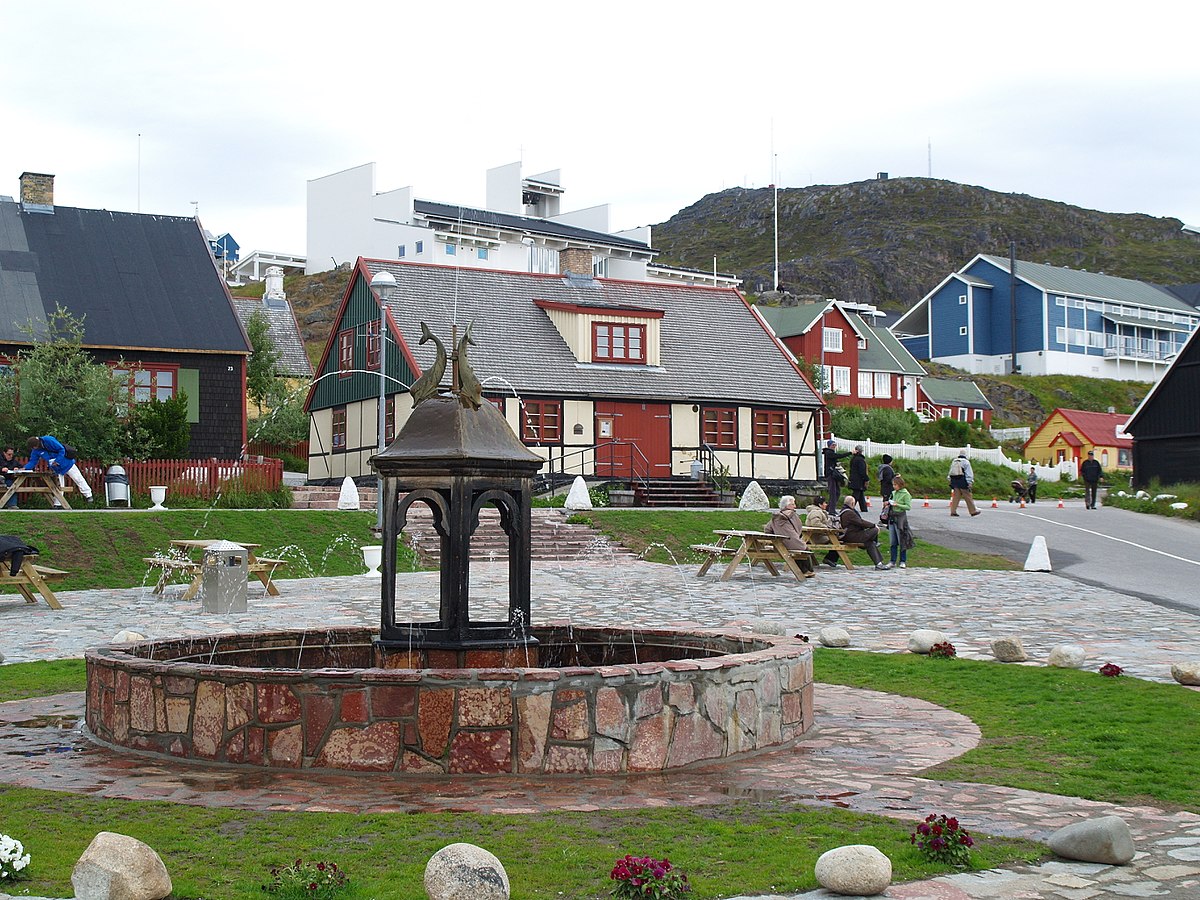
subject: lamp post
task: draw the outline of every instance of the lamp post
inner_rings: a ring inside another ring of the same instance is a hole
[[[386,385],[387,303],[396,287],[396,280],[390,272],[382,269],[371,278],[371,289],[379,295],[380,301],[379,339],[379,365],[380,371],[378,421],[378,449],[381,453],[386,447]],[[377,480],[377,528],[383,529],[383,479],[381,474]]]

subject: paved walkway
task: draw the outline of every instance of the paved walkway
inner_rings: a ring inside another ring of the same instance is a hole
[[[663,777],[628,779],[573,779],[568,793],[561,784],[492,779],[378,786],[378,779],[200,770],[115,754],[89,744],[77,728],[81,694],[0,705],[0,782],[118,797],[149,798],[242,808],[373,811],[440,809],[517,812],[628,807],[633,803],[718,803],[741,797],[767,797],[800,803],[828,804],[895,817],[907,826],[934,809],[953,810],[973,831],[1043,840],[1063,823],[1115,811],[1131,824],[1140,856],[1128,867],[1110,867],[1060,861],[893,886],[886,895],[895,898],[1066,898],[1157,896],[1200,898],[1200,817],[973,784],[931,781],[915,777],[923,768],[965,752],[980,739],[976,726],[960,716],[922,702],[841,687],[821,686],[817,693],[818,731],[796,748]],[[962,656],[986,658],[991,638],[1018,633],[1036,663],[1057,643],[1072,640],[1088,648],[1090,668],[1112,660],[1140,677],[1169,682],[1170,662],[1194,656],[1200,618],[1045,574],[923,570],[827,572],[803,584],[744,571],[729,582],[695,578],[695,569],[603,560],[534,566],[534,621],[570,619],[579,624],[724,624],[762,621],[812,635],[826,624],[847,627],[857,648],[901,650],[915,627],[946,630]],[[175,587],[160,599],[143,590],[62,592],[63,612],[0,601],[0,650],[10,662],[70,657],[126,628],[154,637],[298,626],[314,629],[378,622],[378,581],[343,578],[284,581],[280,597],[252,596],[250,612],[235,616],[206,616]],[[480,615],[503,614],[507,583],[503,565],[475,565],[472,571],[473,602],[486,604]],[[398,594],[406,599],[405,617],[423,617],[436,606],[437,574],[401,575]]]

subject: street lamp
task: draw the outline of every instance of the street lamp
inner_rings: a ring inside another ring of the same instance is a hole
[[[386,386],[387,302],[396,288],[396,280],[390,272],[382,269],[373,276],[370,283],[372,290],[378,294],[380,299],[379,341],[379,366],[380,370],[378,422],[378,449],[381,453],[386,447]],[[383,479],[381,474],[377,480],[377,528],[383,529]]]

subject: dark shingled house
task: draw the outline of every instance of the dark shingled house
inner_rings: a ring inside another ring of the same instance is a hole
[[[1167,371],[1146,396],[1125,425],[1125,430],[1133,436],[1133,479],[1136,487],[1144,487],[1157,479],[1162,485],[1195,482],[1200,461],[1200,339],[1199,329],[1192,334]]]
[[[30,343],[29,325],[38,334],[58,305],[84,321],[84,345],[97,361],[114,365],[120,360],[137,369],[133,379],[134,400],[187,394],[191,427],[190,455],[195,458],[237,458],[245,441],[245,371],[250,346],[196,219],[54,206],[52,175],[22,174],[20,203],[0,197],[0,358],[11,358]]]

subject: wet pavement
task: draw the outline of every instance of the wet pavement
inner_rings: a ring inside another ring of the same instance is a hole
[[[458,810],[518,814],[557,809],[589,810],[646,805],[720,803],[747,797],[836,806],[895,817],[908,827],[931,811],[952,810],[972,831],[1045,840],[1055,829],[1081,818],[1116,813],[1133,829],[1138,856],[1130,866],[1114,867],[1062,861],[891,886],[885,896],[897,898],[987,898],[1200,897],[1200,815],[1132,808],[993,786],[925,780],[916,773],[974,747],[980,734],[969,720],[929,704],[850,688],[819,685],[816,694],[817,730],[795,747],[670,775],[620,778],[554,779],[361,779],[340,775],[231,772],[121,754],[91,745],[78,728],[82,694],[0,704],[0,782],[55,790],[250,809],[375,811]],[[804,583],[745,570],[724,584],[713,573],[697,580],[694,566],[666,567],[617,557],[565,564],[534,564],[533,620],[596,624],[724,626],[732,621],[814,635],[826,624],[847,628],[857,649],[902,650],[916,627],[945,630],[963,657],[990,658],[988,643],[997,636],[1020,635],[1033,664],[1040,664],[1053,645],[1068,641],[1085,646],[1091,670],[1111,660],[1138,677],[1170,682],[1170,663],[1195,657],[1199,617],[1047,574],[909,569],[886,572],[826,570]],[[175,586],[160,598],[145,590],[60,592],[63,612],[0,598],[0,650],[9,662],[73,657],[127,628],[155,638],[301,626],[317,633],[327,627],[378,623],[378,582],[363,578],[283,580],[278,598],[251,592],[249,612],[231,616],[206,615]],[[504,616],[508,568],[501,563],[472,565],[473,613]],[[398,579],[398,616],[423,619],[436,609],[438,574],[409,572]]]

